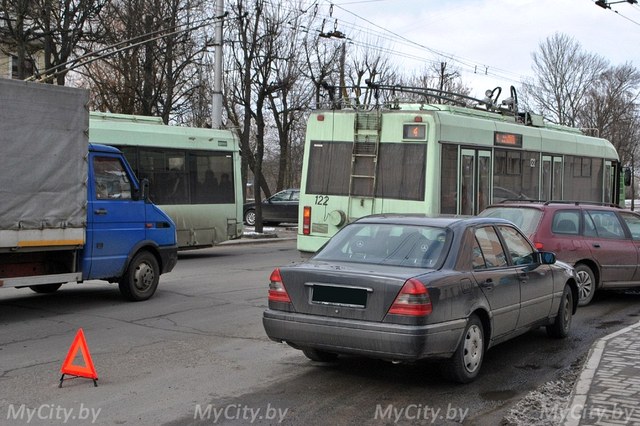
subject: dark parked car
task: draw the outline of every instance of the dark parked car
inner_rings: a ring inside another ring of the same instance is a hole
[[[287,189],[277,193],[262,201],[262,214],[263,224],[272,224],[276,225],[282,222],[298,222],[299,189]],[[244,221],[248,226],[254,226],[256,221],[255,202],[244,203],[243,213]]]
[[[631,287],[640,286],[640,215],[614,206],[585,202],[509,202],[490,206],[482,212],[479,216],[508,219],[518,226],[534,243],[538,249],[554,252],[559,259],[574,266],[577,274],[579,290],[579,305],[583,306],[591,302],[596,289]]]
[[[432,218],[414,215],[375,215],[359,219],[343,228],[307,262],[275,269],[270,277],[268,307],[263,316],[263,324],[267,335],[273,340],[287,343],[315,361],[329,361],[341,354],[353,354],[395,361],[412,361],[428,358],[444,359],[450,378],[460,382],[469,382],[478,375],[486,349],[537,327],[545,325],[549,336],[564,337],[568,334],[573,314],[577,307],[577,285],[573,268],[556,260],[553,253],[539,252],[510,221],[490,218]]]

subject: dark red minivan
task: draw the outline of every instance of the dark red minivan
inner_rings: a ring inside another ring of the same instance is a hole
[[[584,202],[561,202],[519,201],[517,202],[505,202],[489,206],[478,216],[504,218],[513,222],[527,235],[539,250],[555,252],[558,259],[574,266],[577,272],[579,289],[579,303],[582,307],[591,301],[596,290],[600,289],[640,287],[640,215],[613,205]]]

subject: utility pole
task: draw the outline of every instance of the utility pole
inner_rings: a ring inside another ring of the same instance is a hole
[[[223,24],[224,4],[223,0],[216,0],[216,20],[214,38],[215,51],[214,60],[214,77],[212,97],[211,122],[211,127],[214,129],[220,129],[222,125],[222,79],[223,57]]]

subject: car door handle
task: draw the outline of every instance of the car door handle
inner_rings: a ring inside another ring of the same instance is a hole
[[[105,215],[109,212],[106,209],[102,208],[94,210],[94,213],[97,215]]]
[[[495,285],[492,279],[490,278],[480,283],[480,287],[488,290],[492,290],[493,289]]]
[[[595,248],[599,248],[601,247],[600,244],[596,243],[594,243],[593,246]]]
[[[529,278],[527,273],[519,273],[519,277],[522,282],[524,282],[528,281]]]

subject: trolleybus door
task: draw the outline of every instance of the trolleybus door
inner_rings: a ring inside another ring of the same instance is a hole
[[[460,214],[467,215],[473,215],[477,214],[489,205],[490,198],[491,178],[491,151],[485,150],[461,149],[461,162],[460,166],[461,172],[459,207]]]
[[[562,161],[562,157],[559,156],[543,155],[542,191],[542,199],[547,200],[562,200],[562,176],[563,172]]]

